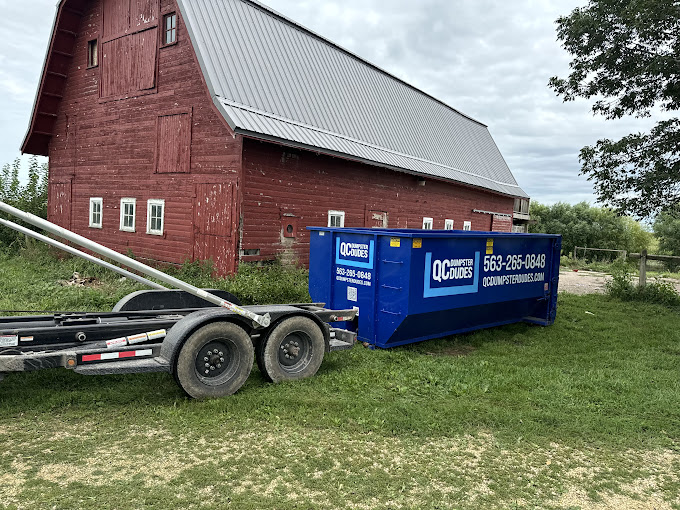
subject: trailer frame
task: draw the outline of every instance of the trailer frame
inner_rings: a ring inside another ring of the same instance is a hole
[[[333,323],[347,323],[355,320],[359,309],[332,310],[324,308],[324,303],[242,306],[234,296],[223,291],[200,289],[40,218],[0,202],[0,210],[112,260],[177,288],[168,290],[152,281],[116,267],[98,258],[30,231],[30,236],[135,279],[157,290],[137,291],[121,299],[111,312],[70,312],[41,315],[0,317],[0,381],[8,373],[63,368],[85,375],[128,374],[151,372],[168,372],[191,398],[224,397],[235,392],[246,382],[255,360],[264,378],[273,383],[300,379],[314,375],[328,352],[352,348],[356,342],[356,333],[332,326]],[[3,220],[2,225],[24,232],[25,227]]]

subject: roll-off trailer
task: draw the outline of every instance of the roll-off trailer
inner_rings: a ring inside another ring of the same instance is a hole
[[[355,344],[356,333],[332,327],[330,323],[354,320],[357,310],[328,310],[320,304],[241,306],[236,297],[226,292],[200,289],[35,216],[0,202],[0,210],[105,257],[143,273],[176,288],[172,290],[85,253],[9,221],[0,219],[1,224],[113,270],[155,289],[130,294],[118,302],[111,313],[64,313],[0,318],[0,379],[7,373],[63,367],[84,375],[120,374],[154,372],[170,372],[184,391],[193,398],[213,398],[233,394],[245,383],[252,369],[254,356],[264,377],[273,382],[301,379],[316,374],[326,352],[351,348]]]

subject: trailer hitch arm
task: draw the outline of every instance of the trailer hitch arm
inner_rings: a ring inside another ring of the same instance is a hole
[[[20,210],[0,201],[0,210],[44,230],[117,262],[146,275],[157,279],[167,284],[201,298],[216,305],[227,309],[254,322],[254,327],[268,327],[271,321],[270,314],[258,315],[235,304],[225,300],[165,273],[126,256],[37,216]]]

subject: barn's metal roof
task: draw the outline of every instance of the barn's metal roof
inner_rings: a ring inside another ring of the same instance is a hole
[[[189,31],[208,85],[217,105],[236,132],[314,149],[412,173],[433,176],[520,197],[528,196],[518,185],[485,125],[461,113],[259,3],[251,0],[179,0],[179,6]]]

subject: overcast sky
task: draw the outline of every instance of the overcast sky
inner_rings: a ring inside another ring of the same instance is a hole
[[[519,183],[533,199],[543,203],[595,201],[590,183],[579,175],[578,150],[602,138],[618,138],[633,131],[646,131],[655,119],[609,121],[591,115],[588,102],[564,103],[546,86],[552,75],[567,76],[569,59],[556,40],[554,20],[584,3],[577,0],[515,0],[511,2],[484,0],[270,0],[263,0],[269,6],[463,112],[486,124]],[[0,110],[3,114],[0,129],[0,163],[9,162],[17,156],[26,131],[54,17],[56,0],[0,0]]]

